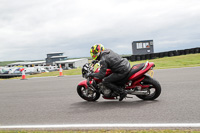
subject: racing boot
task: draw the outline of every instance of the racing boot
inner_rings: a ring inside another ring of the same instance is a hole
[[[107,87],[108,88],[109,88],[113,90],[118,94],[120,95],[119,101],[121,101],[127,96],[127,92],[123,89],[123,87],[116,86],[116,85],[108,82],[104,82],[103,85]]]
[[[119,101],[121,101],[127,96],[127,92],[123,90],[121,90],[120,95]]]

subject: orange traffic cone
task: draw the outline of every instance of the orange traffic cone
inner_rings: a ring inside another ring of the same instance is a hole
[[[23,68],[19,70],[22,72],[22,79],[20,80],[26,80],[25,69]]]
[[[60,64],[59,75],[58,77],[63,77],[63,71],[62,73],[63,70]]]

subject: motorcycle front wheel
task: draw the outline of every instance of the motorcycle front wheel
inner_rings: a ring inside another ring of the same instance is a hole
[[[78,85],[77,88],[77,92],[79,96],[83,99],[87,101],[95,101],[99,99],[100,95],[100,93],[96,91],[90,90],[92,89],[85,88],[85,86],[82,86]]]
[[[149,95],[136,95],[137,97],[143,100],[154,100],[160,96],[161,92],[161,87],[159,83],[159,82],[154,79],[150,77],[146,76],[142,82],[140,83],[143,85],[149,85],[149,88],[147,88],[149,91]]]

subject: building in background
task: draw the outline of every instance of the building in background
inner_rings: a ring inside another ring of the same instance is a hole
[[[55,65],[60,66],[60,64],[62,68],[65,69],[69,69],[81,67],[85,64],[88,63],[88,59],[87,58],[84,58],[80,59],[74,59],[70,60],[58,61],[55,62]]]
[[[54,53],[51,53],[47,54],[46,63],[47,66],[51,65],[55,65],[55,62],[58,61],[63,61],[67,60],[67,56],[63,56],[63,52],[58,52]]]
[[[133,55],[138,55],[149,54],[154,53],[153,40],[143,40],[141,41],[133,41],[132,46],[132,51]]]
[[[24,67],[33,67],[38,66],[49,67],[53,67],[53,66],[57,68],[61,67],[60,66],[60,64],[63,69],[69,69],[81,67],[86,63],[88,63],[88,59],[87,58],[77,59],[67,59],[67,56],[65,56],[64,57],[63,52],[59,52],[55,53],[51,53],[47,54],[47,56],[46,61],[40,61],[24,62],[19,62],[13,63],[6,65],[9,67],[21,66]]]

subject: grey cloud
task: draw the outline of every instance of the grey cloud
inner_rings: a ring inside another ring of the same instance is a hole
[[[75,1],[67,0],[36,0],[32,1],[22,0],[2,0],[0,6],[0,43],[1,49],[0,56],[0,60],[37,59],[44,59],[47,52],[65,52],[66,55],[70,57],[84,57],[89,56],[89,50],[92,45],[97,42],[102,43],[108,48],[112,49],[120,54],[131,54],[131,43],[135,40],[140,40],[153,39],[155,43],[155,51],[162,51],[176,49],[180,49],[200,46],[200,42],[199,38],[200,32],[200,27],[199,23],[200,19],[200,2],[197,0],[172,0],[164,1],[154,0],[150,1],[146,0],[125,0],[127,1],[113,0],[108,1],[106,0],[73,0]]]

